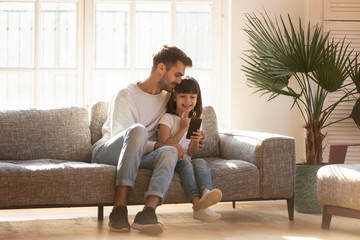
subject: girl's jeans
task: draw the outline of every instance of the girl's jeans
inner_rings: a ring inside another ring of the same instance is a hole
[[[201,193],[205,188],[212,189],[212,181],[211,177],[210,170],[207,163],[204,159],[198,159],[188,160],[182,159],[177,162],[175,170],[177,172],[180,174],[182,184],[186,193],[191,201],[194,197],[201,197]]]
[[[174,170],[178,159],[178,154],[176,148],[169,146],[164,146],[153,151],[146,155],[143,155],[143,150],[148,138],[148,133],[145,127],[140,124],[135,124],[115,136],[105,143],[101,144],[94,149],[92,156],[92,163],[97,163],[117,166],[116,182],[116,186],[125,186],[134,187],[135,180],[139,169],[149,169],[153,171],[148,188],[148,190],[145,194],[145,202],[149,195],[154,195],[160,197],[162,203],[173,177]]]

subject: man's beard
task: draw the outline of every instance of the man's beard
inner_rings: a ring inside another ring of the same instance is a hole
[[[173,87],[172,89],[170,84],[167,83],[169,82],[168,79],[166,72],[161,78],[159,82],[159,85],[160,89],[164,90],[168,92],[172,92],[173,91]]]

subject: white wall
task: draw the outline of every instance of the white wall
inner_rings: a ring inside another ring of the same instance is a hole
[[[246,42],[246,38],[242,29],[246,20],[244,14],[253,12],[266,10],[270,16],[280,15],[287,17],[288,12],[296,22],[299,17],[306,22],[312,13],[307,10],[311,0],[254,0],[250,1],[236,0],[232,0],[229,7],[231,27],[230,36],[230,54],[229,59],[230,63],[231,107],[230,105],[231,116],[230,125],[232,129],[250,130],[276,133],[294,137],[296,149],[296,158],[297,162],[303,162],[305,158],[305,132],[303,128],[304,123],[299,111],[295,108],[291,109],[292,102],[292,98],[285,97],[281,96],[267,103],[268,95],[261,96],[252,89],[245,84],[245,75],[241,70],[243,51],[250,47]]]
[[[323,11],[324,5],[324,0],[306,0],[306,5],[308,8],[307,14],[308,20],[306,21],[310,20],[311,24],[323,24],[324,14],[324,9]]]

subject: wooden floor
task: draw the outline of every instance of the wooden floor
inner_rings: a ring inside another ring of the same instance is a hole
[[[97,207],[79,208],[36,209],[14,210],[0,210],[0,240],[18,239],[35,240],[84,240],[101,239],[105,240],[126,239],[222,239],[230,240],[241,239],[255,239],[268,240],[273,239],[296,240],[314,240],[331,239],[338,240],[353,239],[360,240],[360,220],[334,216],[329,230],[321,230],[321,214],[302,214],[295,212],[294,222],[288,220],[285,201],[263,201],[259,202],[238,202],[235,210],[230,203],[221,203],[211,208],[222,214],[222,219],[215,223],[204,223],[192,219],[191,205],[185,204],[160,206],[157,211],[159,221],[164,224],[165,232],[159,236],[145,235],[134,230],[129,233],[118,233],[109,231],[107,224],[111,207],[105,207],[105,218],[103,223],[97,223]],[[129,206],[129,221],[132,222],[136,213],[140,210],[141,206]]]

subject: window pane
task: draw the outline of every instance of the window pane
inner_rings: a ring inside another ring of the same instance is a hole
[[[154,51],[159,48],[162,44],[170,42],[170,5],[166,4],[136,4],[136,60],[136,67],[144,67],[148,68],[152,64],[151,57]]]
[[[76,67],[76,16],[76,3],[41,3],[41,67]]]
[[[145,81],[148,77],[150,73],[150,69],[151,69],[149,66],[148,70],[137,70],[133,72],[133,76],[131,80],[131,81],[135,83],[136,82]]]
[[[76,75],[71,73],[42,73],[41,75],[40,73],[38,97],[39,107],[54,107],[77,105],[76,97],[78,92],[77,91]]]
[[[205,68],[211,67],[211,4],[177,4],[176,9],[176,23],[177,28],[176,33],[176,44],[183,50],[191,57],[193,61],[194,67]]]
[[[128,51],[129,47],[128,41],[129,37],[129,4],[101,3],[97,3],[95,13],[95,67],[104,67],[108,68],[121,67],[127,67],[129,63]]]
[[[128,72],[97,72],[94,74],[93,89],[93,101],[94,103],[98,101],[110,101],[113,95],[113,94],[117,93],[120,89],[127,87],[127,86],[130,82],[130,73]]]
[[[20,74],[13,73],[9,74],[2,73],[0,76],[0,109],[10,109],[27,108],[33,106],[33,74],[26,73]]]
[[[20,3],[0,2],[0,67],[33,67],[34,63],[34,3]]]

